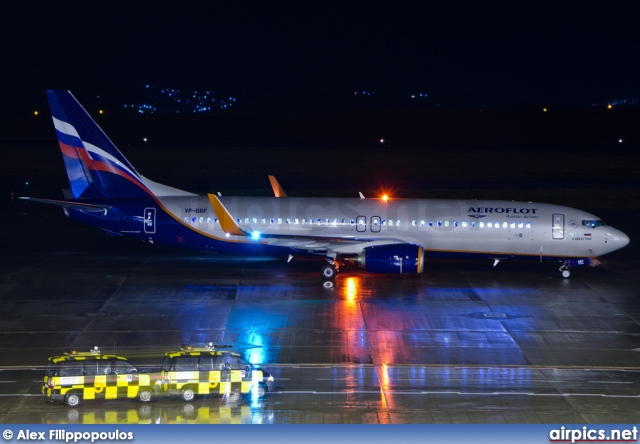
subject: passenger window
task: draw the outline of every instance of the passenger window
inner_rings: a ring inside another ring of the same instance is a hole
[[[89,360],[85,362],[84,367],[84,372],[85,376],[92,376],[97,374],[101,374],[98,369],[98,361],[96,360]]]
[[[98,366],[97,373],[103,375],[101,374],[107,375],[113,372],[112,371],[111,361],[107,360],[99,360],[97,366]]]
[[[215,369],[218,370],[229,370],[231,366],[228,354],[224,353],[219,355],[215,357]]]
[[[69,362],[67,363],[62,363],[60,367],[60,376],[83,376],[84,372],[81,362]]]
[[[201,355],[200,358],[200,370],[205,371],[210,371],[214,370],[213,356],[209,355]]]
[[[114,362],[115,366],[115,372],[118,374],[133,374],[137,373],[137,371],[135,367],[128,362],[126,361],[121,360],[117,360]]]
[[[175,371],[193,371],[197,370],[197,364],[198,357],[180,357],[176,359]]]

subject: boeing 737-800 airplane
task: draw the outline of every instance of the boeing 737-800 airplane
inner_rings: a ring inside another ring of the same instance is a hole
[[[71,187],[71,195],[65,200],[26,198],[35,201],[62,206],[69,217],[94,225],[112,234],[130,236],[145,241],[204,251],[234,254],[255,254],[291,257],[296,254],[320,255],[328,260],[320,272],[325,279],[334,279],[342,261],[353,261],[371,273],[423,273],[425,252],[482,256],[494,260],[494,266],[500,259],[517,258],[559,261],[563,277],[569,277],[572,266],[594,263],[596,257],[618,250],[628,244],[629,238],[622,232],[607,225],[596,216],[580,210],[557,205],[528,202],[424,199],[304,198],[288,197],[279,185],[274,185],[277,197],[220,197],[213,194],[201,196],[154,182],[139,174],[69,91],[47,91],[48,98],[59,143]]]

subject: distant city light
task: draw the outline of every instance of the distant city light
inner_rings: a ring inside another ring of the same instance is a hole
[[[613,105],[612,107],[612,104],[608,104],[607,108],[610,109],[612,109]]]
[[[619,143],[623,143],[623,139],[619,139],[618,141]]]
[[[543,112],[547,112],[548,109],[545,107],[544,109],[543,107]]]
[[[142,141],[147,142],[148,139],[146,137],[142,139],[144,140]]]
[[[99,110],[99,114],[103,114],[103,110],[101,110],[103,109]]]
[[[217,100],[211,96],[211,91],[207,89],[205,93],[200,93],[196,90],[184,93],[181,93],[179,89],[165,88],[158,88],[148,84],[145,87],[152,96],[148,96],[147,99],[150,103],[133,105],[125,105],[124,108],[129,109],[140,114],[151,114],[159,112],[184,113],[198,113],[209,112],[215,109],[225,109],[232,106],[231,102],[235,102],[238,100],[232,96],[227,96],[227,99]]]
[[[384,143],[384,139],[380,139],[380,143]]]
[[[34,115],[36,116],[40,113],[37,111],[38,110],[34,111]]]

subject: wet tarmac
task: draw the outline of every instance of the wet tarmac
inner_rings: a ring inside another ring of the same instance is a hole
[[[290,263],[260,257],[240,258],[179,251],[108,236],[98,230],[66,219],[59,208],[15,203],[3,207],[0,265],[0,423],[598,423],[635,423],[640,409],[640,266],[633,231],[636,213],[603,209],[596,214],[632,236],[630,246],[603,258],[600,268],[575,268],[569,281],[562,279],[554,264],[502,262],[494,269],[491,262],[429,262],[422,276],[369,275],[355,268],[344,270],[331,287],[320,280],[320,262],[295,259]],[[269,394],[260,399],[231,396],[197,398],[193,403],[162,399],[143,405],[136,401],[88,402],[72,410],[63,405],[43,403],[39,394],[46,358],[72,348],[84,351],[98,345],[103,351],[120,354],[151,371],[158,366],[164,353],[186,343],[229,344],[250,361],[268,370],[276,379]]]

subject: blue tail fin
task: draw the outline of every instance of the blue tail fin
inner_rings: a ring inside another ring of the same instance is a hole
[[[145,183],[143,178],[132,166],[69,91],[49,90],[47,95],[60,147],[74,198],[111,198],[142,197],[153,195]]]

